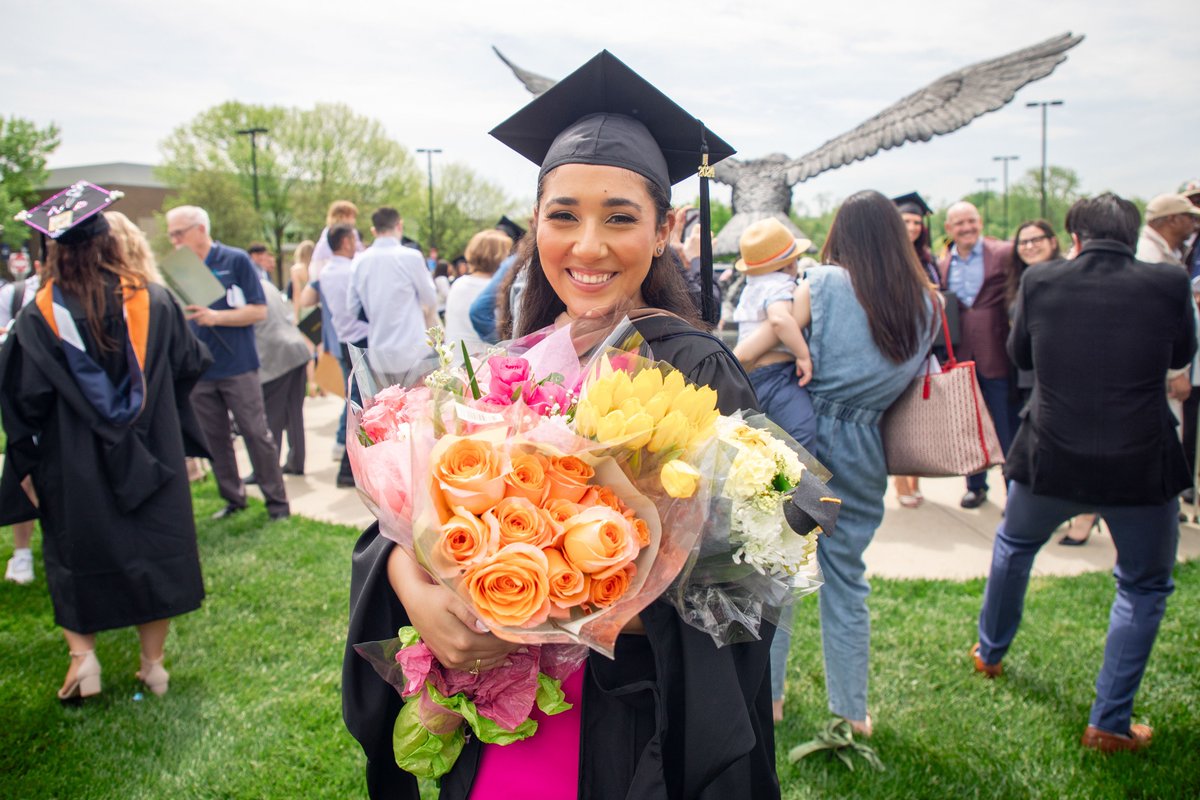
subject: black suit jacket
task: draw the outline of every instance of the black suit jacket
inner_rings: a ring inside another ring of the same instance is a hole
[[[1193,304],[1187,273],[1176,266],[1135,261],[1131,248],[1112,240],[1089,241],[1076,259],[1052,261],[1030,267],[1023,276],[1007,348],[1016,367],[1035,371],[1035,388],[1023,422],[1007,457],[1006,476],[1029,485],[1034,493],[1101,505],[1148,505],[1166,502],[1192,483],[1167,402],[1164,381],[1167,369],[1187,366],[1196,350]]]

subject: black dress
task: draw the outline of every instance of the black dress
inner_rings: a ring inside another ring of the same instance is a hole
[[[581,728],[579,798],[700,798],[706,800],[778,798],[768,667],[773,627],[763,631],[763,640],[717,648],[706,634],[684,623],[669,604],[657,600],[640,613],[647,634],[619,636],[614,661],[593,652],[586,663]],[[386,565],[393,544],[373,525],[365,531],[354,550],[349,629],[343,674],[343,712],[347,727],[364,748],[370,797],[418,799],[417,781],[396,766],[392,748],[392,728],[403,701],[351,647],[355,643],[392,638],[409,620],[387,580]],[[721,342],[676,318],[659,316],[635,322],[656,359],[675,365],[690,381],[715,387],[723,413],[758,407],[753,391],[741,366]],[[441,785],[442,800],[468,798],[479,759],[479,744],[473,738]]]
[[[207,349],[190,332],[177,305],[161,287],[150,286],[148,341],[145,360],[146,404],[140,415],[128,426],[113,426],[96,411],[81,392],[69,368],[60,342],[34,303],[22,311],[0,353],[0,408],[7,437],[7,455],[0,487],[0,525],[38,516],[42,524],[45,568],[57,625],[84,634],[167,618],[198,608],[204,596],[184,454],[208,455],[188,400],[190,388],[212,361]],[[88,353],[117,385],[128,373],[123,350],[127,335],[120,299],[108,291],[109,302],[102,325],[107,335],[122,345],[120,352],[100,354],[79,306],[70,296],[64,298]],[[36,513],[18,483],[30,474],[40,503]]]

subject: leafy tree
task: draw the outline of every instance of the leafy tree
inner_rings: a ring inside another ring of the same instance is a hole
[[[172,133],[161,145],[164,158],[159,172],[164,182],[176,189],[178,197],[171,204],[192,203],[206,207],[213,219],[214,234],[232,244],[244,246],[257,237],[271,239],[279,256],[286,238],[315,237],[323,227],[326,209],[333,199],[349,199],[361,206],[373,206],[412,191],[418,178],[406,150],[386,136],[379,122],[355,115],[346,105],[319,105],[310,110],[246,104],[232,101],[208,109]],[[267,133],[257,135],[254,151],[249,137],[236,131],[266,127]],[[258,182],[258,210],[254,205],[255,174]]]
[[[464,164],[451,162],[435,172],[433,235],[429,235],[429,215],[427,190],[408,196],[405,204],[405,233],[420,241],[424,249],[436,244],[441,257],[452,257],[461,254],[472,236],[481,230],[493,227],[501,215],[507,214],[525,227],[523,220],[529,211],[518,212],[500,187],[480,177]]]
[[[13,247],[21,247],[29,237],[29,228],[12,220],[16,213],[35,204],[42,199],[38,190],[48,176],[45,167],[47,157],[56,149],[60,142],[58,127],[52,123],[40,129],[31,121],[14,116],[7,119],[0,117],[0,223],[3,227],[2,241]]]

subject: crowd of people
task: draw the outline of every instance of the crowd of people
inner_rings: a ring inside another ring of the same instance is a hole
[[[58,697],[78,701],[102,690],[95,634],[136,625],[141,649],[140,679],[156,695],[169,689],[163,655],[171,618],[198,608],[204,598],[186,459],[207,459],[224,505],[214,519],[246,510],[246,483],[258,484],[271,521],[290,516],[284,474],[305,474],[304,400],[318,359],[335,359],[351,402],[362,402],[351,376],[360,352],[376,376],[401,376],[431,353],[428,328],[473,351],[620,304],[668,311],[634,320],[656,357],[717,392],[722,412],[760,409],[828,467],[842,507],[835,531],[818,547],[820,620],[829,710],[862,738],[874,733],[869,697],[870,623],[864,554],[881,522],[889,480],[880,420],[934,353],[946,308],[959,360],[971,361],[1006,458],[1008,489],[969,664],[989,678],[1000,676],[1018,628],[1033,557],[1068,519],[1062,544],[1082,544],[1103,519],[1117,548],[1116,597],[1084,746],[1104,751],[1140,749],[1150,743],[1151,729],[1132,722],[1133,702],[1165,610],[1178,538],[1179,498],[1193,483],[1196,398],[1199,185],[1154,198],[1144,212],[1111,193],[1078,201],[1064,219],[1065,239],[1047,219],[1022,222],[1009,243],[984,236],[980,212],[965,200],[947,209],[945,253],[935,255],[924,199],[862,191],[843,202],[816,261],[806,258],[812,244],[772,218],[748,227],[724,297],[702,279],[702,226],[691,209],[670,207],[671,185],[694,173],[704,139],[682,155],[668,131],[703,127],[664,97],[634,119],[619,101],[594,95],[595,76],[569,77],[533,103],[569,102],[567,118],[520,112],[496,136],[539,166],[536,204],[526,230],[506,217],[472,237],[461,259],[449,263],[409,245],[399,212],[386,206],[371,211],[369,245],[360,232],[355,204],[336,201],[318,238],[298,246],[283,293],[270,280],[276,261],[265,245],[240,249],[216,240],[206,209],[181,205],[165,215],[170,242],[205,263],[224,291],[210,304],[179,306],[166,291],[142,232],[115,210],[93,215],[58,234],[35,275],[0,288],[0,320],[9,331],[0,358],[0,404],[8,445],[0,496],[0,523],[15,525],[7,580],[32,582],[32,520],[41,521],[46,579],[71,660]],[[779,797],[772,725],[783,718],[789,637],[764,621],[761,640],[719,647],[658,600],[627,625],[613,659],[593,655],[565,689],[581,710],[572,724],[505,748],[472,741],[442,784],[442,797],[587,796]],[[500,665],[516,645],[494,636],[373,524],[355,545],[343,690],[345,722],[365,750],[370,795],[419,797],[416,781],[394,763],[391,735],[401,699],[352,648],[412,624],[443,665],[463,668]],[[732,351],[701,319],[702,298],[712,290],[737,338]],[[964,509],[989,502],[989,473],[966,476]],[[893,476],[901,507],[922,505],[918,476]],[[353,486],[344,413],[338,431],[339,486]],[[233,444],[242,437],[254,474],[240,476]],[[322,322],[315,342],[299,330],[308,312]],[[644,86],[633,72],[616,72],[610,80]]]

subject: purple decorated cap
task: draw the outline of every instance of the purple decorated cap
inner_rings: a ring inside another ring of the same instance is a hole
[[[16,215],[15,219],[26,224],[57,242],[64,244],[77,244],[108,231],[109,226],[101,211],[125,195],[119,191],[111,191],[86,181],[79,181],[27,211],[23,211]]]

